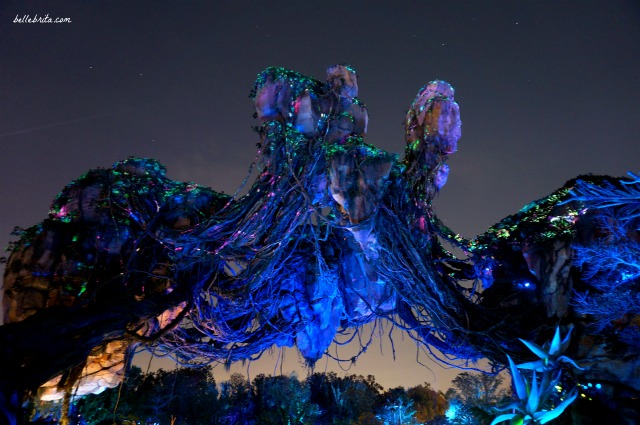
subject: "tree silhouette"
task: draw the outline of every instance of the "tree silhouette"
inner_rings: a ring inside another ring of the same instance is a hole
[[[478,373],[463,372],[456,376],[452,382],[452,386],[447,393],[447,397],[455,413],[455,417],[450,420],[454,424],[466,425],[486,423],[489,424],[495,415],[491,408],[499,405],[510,399],[510,391],[505,388],[503,384],[504,379],[499,375],[493,375]]]
[[[306,382],[300,382],[296,375],[284,376],[271,376],[259,375],[252,381],[252,386],[254,405],[254,416],[256,423],[265,424],[290,424],[294,425],[313,424],[320,412],[318,406],[310,402],[310,390]]]
[[[220,419],[220,423],[225,424],[251,424],[254,408],[252,399],[251,384],[242,374],[237,373],[233,373],[228,381],[221,383],[220,400],[221,408]]]
[[[438,417],[443,417],[445,414],[448,407],[448,403],[444,394],[431,388],[431,384],[424,382],[426,383],[407,389],[407,396],[414,402],[413,406],[416,411],[415,417],[419,422],[424,423],[430,422]]]
[[[392,401],[389,401],[383,406],[381,414],[378,415],[384,425],[411,425],[419,423],[415,417],[416,411],[413,407],[413,400],[406,398],[400,398]]]
[[[319,424],[343,423],[347,424],[360,420],[361,415],[363,422],[369,414],[374,413],[382,401],[380,397],[382,389],[373,376],[350,375],[339,378],[335,372],[328,373],[315,373],[309,376],[307,380],[311,393],[311,401],[319,406],[321,414],[317,420]]]
[[[219,411],[218,392],[210,366],[197,369],[189,368],[179,368],[169,371],[160,370],[149,374],[141,374],[139,368],[134,367],[121,388],[108,389],[100,394],[82,397],[76,403],[78,412],[88,424],[95,424],[102,421],[125,420],[148,424],[157,423],[191,424],[200,425],[210,424]]]

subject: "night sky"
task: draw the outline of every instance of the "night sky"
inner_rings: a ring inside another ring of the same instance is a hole
[[[455,86],[463,124],[458,152],[450,157],[450,180],[434,203],[437,214],[454,230],[470,238],[535,199],[545,196],[571,178],[584,173],[623,175],[628,171],[640,172],[640,2],[616,0],[588,1],[322,1],[313,2],[185,1],[59,1],[0,1],[0,246],[6,247],[14,226],[28,227],[45,218],[52,199],[64,186],[90,168],[106,167],[129,156],[155,157],[167,166],[169,178],[198,183],[231,194],[241,184],[256,153],[253,107],[248,95],[257,74],[268,66],[284,66],[323,80],[327,66],[345,62],[358,70],[359,98],[367,104],[370,121],[366,142],[395,153],[404,152],[403,116],[421,85],[440,77]],[[413,386],[427,381],[445,391],[454,373],[428,362],[431,371],[417,364],[415,346],[395,332],[396,362],[387,343],[374,345],[348,373],[373,374],[384,387]],[[251,365],[250,374],[280,372],[276,353]],[[70,18],[70,23],[14,23],[15,18],[35,17]],[[299,368],[296,351],[288,348],[283,372]],[[319,360],[316,371],[339,370],[334,362]],[[229,376],[220,368],[215,369],[218,382]],[[246,372],[246,366],[239,365],[231,370]]]

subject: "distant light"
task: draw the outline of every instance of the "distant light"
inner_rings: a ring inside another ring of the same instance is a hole
[[[601,384],[599,383],[598,382],[595,386],[595,388],[599,390],[600,389],[602,388]]]

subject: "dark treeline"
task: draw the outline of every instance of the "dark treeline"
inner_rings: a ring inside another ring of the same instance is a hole
[[[152,373],[144,373],[134,366],[121,386],[75,400],[71,410],[71,423],[108,425],[117,424],[147,425],[292,424],[384,425],[391,424],[479,424],[490,418],[489,407],[503,400],[507,395],[501,388],[502,378],[462,372],[453,382],[453,386],[446,394],[435,390],[427,383],[406,389],[399,387],[385,390],[372,376],[350,375],[342,377],[333,372],[311,374],[305,379],[300,379],[295,375],[268,376],[261,374],[249,382],[243,374],[233,374],[228,381],[216,383],[211,368],[181,368],[169,371],[160,370]],[[33,422],[46,423],[59,416],[60,403],[41,402],[30,410]],[[451,404],[458,413],[458,419],[448,419],[445,415]]]

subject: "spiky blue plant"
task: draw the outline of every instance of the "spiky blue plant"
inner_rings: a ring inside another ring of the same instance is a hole
[[[516,365],[509,355],[508,358],[513,384],[518,400],[495,410],[502,411],[511,410],[511,413],[505,413],[498,416],[492,421],[491,425],[507,421],[512,425],[537,424],[544,424],[558,417],[578,396],[577,387],[568,392],[557,406],[547,409],[545,407],[559,382],[562,374],[562,363],[568,363],[574,367],[579,368],[575,361],[561,354],[569,347],[571,328],[563,340],[560,336],[560,331],[558,326],[552,340],[546,343],[542,347],[530,341],[521,340],[539,359],[535,361]],[[533,374],[530,381],[521,373],[519,369],[532,370]],[[537,377],[541,372],[541,380]]]

